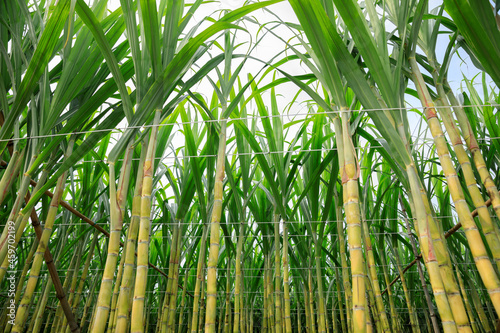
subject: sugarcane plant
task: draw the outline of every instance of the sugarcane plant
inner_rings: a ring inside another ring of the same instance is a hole
[[[81,0],[39,1],[6,0],[0,3],[0,332],[271,332],[494,332],[500,315],[500,96],[499,92],[500,18],[498,1],[447,0],[435,2],[424,0],[291,0],[243,1],[237,7],[224,1]],[[457,62],[475,73],[458,73]]]

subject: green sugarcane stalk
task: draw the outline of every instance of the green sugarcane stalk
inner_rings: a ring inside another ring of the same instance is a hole
[[[174,264],[174,274],[172,282],[172,294],[169,301],[169,310],[167,328],[167,332],[175,332],[175,317],[177,306],[177,301],[179,273],[179,268],[180,256],[182,244],[182,227],[179,227],[177,242],[177,246],[175,259]]]
[[[274,290],[275,306],[275,333],[281,333],[282,331],[281,296],[281,267],[280,244],[280,236],[279,229],[280,217],[275,208],[273,214],[274,234],[275,268],[275,286]]]
[[[208,226],[204,224],[202,238],[200,244],[200,249],[198,258],[196,278],[193,303],[193,313],[190,333],[198,332],[198,325],[200,302],[200,289],[202,289],[203,282],[205,273],[204,272],[204,266],[206,255],[206,243],[208,232]]]
[[[418,325],[418,322],[410,296],[407,285],[406,280],[402,274],[400,255],[399,254],[398,249],[395,249],[395,251],[394,258],[395,258],[398,271],[401,276],[401,282],[403,289],[407,306],[409,313],[410,322],[411,326],[412,332],[416,333],[420,333],[420,329]]]
[[[305,285],[303,288],[304,299],[304,303],[306,319],[306,332],[309,333],[311,332],[311,317],[309,305],[309,298]]]
[[[375,259],[372,248],[372,244],[368,228],[367,223],[364,218],[361,220],[363,230],[367,261],[367,271],[370,277],[370,282],[372,286],[372,291],[374,295],[374,306],[376,306],[378,315],[377,314],[377,318],[374,317],[375,322],[377,323],[380,316],[380,324],[383,332],[390,332],[389,324],[386,312],[384,306],[380,287],[376,270],[376,266]]]
[[[344,307],[343,305],[341,292],[340,281],[341,278],[337,267],[335,267],[335,271],[337,294],[337,301],[339,308],[339,313],[342,332],[347,332],[347,328],[346,323],[344,316]],[[336,317],[334,317],[333,320],[336,321]],[[341,223],[336,223],[339,224]]]
[[[181,297],[180,312],[178,318],[178,323],[179,331],[183,330],[184,324],[185,326],[184,319],[184,314],[186,306],[186,296],[187,288],[183,288],[183,289]],[[184,285],[187,285],[190,269],[185,269],[184,281]],[[189,328],[187,331],[189,332]],[[187,264],[186,267],[187,268]]]
[[[207,299],[206,306],[205,333],[215,333],[215,329],[217,308],[217,266],[219,254],[220,242],[220,223],[222,211],[223,185],[225,161],[226,149],[226,119],[220,119],[219,146],[217,156],[216,172],[214,190],[214,202],[212,212],[210,234],[210,242],[209,257],[207,267]],[[226,110],[223,106],[222,114]]]
[[[366,289],[366,302],[367,306],[366,321],[366,331],[368,332],[381,331],[381,326],[380,321],[377,319],[379,315],[378,314],[376,308],[374,304],[375,300],[373,293],[372,287],[368,275],[365,279]],[[375,326],[372,320],[372,316],[375,322]]]
[[[177,244],[178,240],[179,228],[178,222],[177,220],[173,227],[172,236],[172,240],[170,254],[169,265],[169,269],[167,281],[167,286],[161,314],[161,328],[162,332],[167,332],[170,299],[172,296],[172,288],[174,276],[175,266],[175,260],[178,248]]]
[[[89,270],[90,265],[96,245],[98,241],[98,232],[96,229],[94,232],[93,239],[91,243],[88,251],[87,256],[82,272],[77,290],[75,295],[74,300],[72,307],[72,311],[76,314],[79,306],[79,303],[87,277]],[[68,333],[68,331],[65,332]]]
[[[239,225],[239,232],[237,246],[236,250],[235,267],[235,277],[234,300],[235,305],[234,310],[234,321],[233,332],[236,333],[240,332],[240,322],[241,312],[240,307],[241,289],[242,273],[241,268],[241,264],[243,248],[244,222],[243,223],[244,217]]]
[[[315,300],[313,289],[313,283],[311,270],[309,267],[308,272],[308,299],[309,303],[306,305],[309,307],[310,315],[311,333],[316,333],[317,332],[316,327],[316,315],[315,317],[316,312],[314,310],[314,298]]]
[[[290,288],[290,279],[288,252],[288,227],[286,221],[283,221],[283,260],[282,258],[283,266],[283,271],[284,293],[285,315],[285,325],[287,333],[292,333],[291,318],[291,311]]]
[[[225,309],[224,316],[222,316],[222,312],[219,316],[219,331],[220,331],[222,320],[223,317],[224,319],[224,333],[230,333],[231,329],[231,312],[230,295],[231,283],[230,285],[231,267],[230,253],[228,250],[226,261],[227,262],[226,267],[226,278],[225,301]]]
[[[266,282],[268,286],[268,311],[269,325],[268,325],[272,333],[276,333],[275,320],[275,315],[273,309],[273,300],[274,290],[272,282],[272,278],[271,257],[272,253],[270,253],[267,257],[267,282]]]

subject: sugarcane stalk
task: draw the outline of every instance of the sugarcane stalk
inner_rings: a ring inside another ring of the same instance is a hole
[[[275,268],[275,286],[274,290],[275,296],[275,333],[282,333],[281,297],[281,268],[280,245],[281,245],[280,238],[279,226],[280,222],[280,217],[275,208],[273,214],[274,234]]]
[[[466,202],[464,196],[457,174],[450,157],[447,144],[442,130],[431,98],[417,64],[415,58],[408,58],[412,69],[412,73],[418,93],[425,108],[424,113],[434,140],[443,171],[447,180],[450,193],[459,219],[462,224],[470,249],[483,282],[488,290],[489,294],[497,313],[500,314],[500,292],[500,281],[490,261],[485,247],[480,234]],[[464,306],[459,315],[453,315],[456,319],[459,328],[465,326],[468,321]]]
[[[486,163],[480,149],[466,114],[464,110],[451,90],[446,79],[445,78],[443,84],[446,89],[447,93],[446,93],[451,105],[452,105],[464,138],[468,149],[472,155],[472,159],[480,176],[482,182],[486,189],[488,195],[492,201],[492,206],[498,218],[500,218],[500,193],[486,165]]]
[[[344,317],[344,308],[342,299],[340,281],[341,278],[337,267],[335,267],[337,295],[337,301],[339,308],[339,313],[342,332],[347,332],[347,326],[346,321]],[[334,316],[333,320],[335,321],[336,319]],[[346,308],[347,310],[347,305]]]
[[[22,165],[24,154],[24,149],[21,154],[16,149],[13,153],[8,164],[0,181],[0,205],[2,204],[12,184],[19,173],[20,169]],[[1,237],[2,242],[0,244],[4,244],[4,240],[6,236],[6,228],[2,235],[2,239]]]
[[[241,268],[241,264],[243,248],[244,226],[244,222],[240,220],[239,227],[239,232],[237,246],[236,250],[235,267],[235,277],[234,300],[234,321],[233,332],[236,333],[240,332],[240,319],[241,315],[240,304],[240,297],[242,297],[241,290],[242,273]],[[244,220],[244,218],[241,219]]]
[[[283,260],[282,258],[283,266],[283,271],[284,293],[285,315],[285,325],[287,333],[292,333],[291,318],[291,312],[290,289],[290,278],[288,252],[288,229],[286,221],[283,221]]]
[[[19,214],[22,204],[28,190],[30,177],[26,175],[24,175],[18,190],[17,195],[6,223],[3,229],[2,234],[0,237],[0,261],[3,263],[2,267],[7,267],[7,253],[9,248],[12,250],[16,249],[18,241],[13,244],[8,245],[8,233],[15,233],[17,239],[18,234],[22,235],[25,226],[30,214],[31,213]],[[4,275],[0,275],[0,282],[2,282]],[[14,231],[8,228],[14,226]],[[20,165],[15,168],[19,171]],[[30,163],[34,161],[35,157],[33,157]],[[25,223],[21,223],[21,221]]]
[[[165,297],[163,301],[163,304],[161,316],[161,327],[162,332],[167,332],[169,307],[169,302],[172,295],[172,288],[174,276],[175,264],[175,260],[177,252],[177,244],[178,240],[179,228],[178,222],[177,220],[173,227],[172,236],[172,240],[170,252],[169,265],[169,269]]]
[[[175,332],[175,317],[177,306],[177,301],[179,273],[179,266],[180,258],[182,243],[182,227],[179,228],[177,239],[176,254],[174,264],[174,273],[172,283],[172,291],[171,296],[169,302],[169,310],[167,328],[167,332]]]
[[[406,166],[409,181],[411,190],[411,195],[413,200],[414,214],[417,220],[417,228],[419,241],[425,264],[428,270],[429,278],[433,291],[434,296],[443,327],[443,332],[457,332],[457,328],[444,287],[436,255],[427,217],[426,210],[423,199],[424,192],[420,185],[417,174],[414,163]]]
[[[208,229],[207,225],[203,225],[203,232],[200,244],[200,249],[198,258],[195,288],[194,294],[193,305],[193,313],[191,327],[191,333],[198,332],[198,325],[200,302],[200,290],[202,287],[205,273],[204,272],[204,266],[206,255],[206,242],[208,233]]]
[[[79,303],[87,277],[90,265],[93,255],[98,239],[97,229],[94,232],[93,238],[88,251],[86,260],[80,278],[79,284],[75,295],[72,307],[73,313],[77,313],[77,310],[80,304]]]
[[[361,220],[363,230],[367,261],[367,272],[369,273],[371,285],[373,290],[372,291],[374,295],[374,306],[376,306],[378,315],[377,317],[380,317],[380,325],[383,332],[390,332],[389,324],[386,312],[384,306],[380,286],[377,275],[376,268],[375,258],[373,253],[372,244],[369,232],[367,223],[364,218]],[[374,317],[374,319],[377,323],[379,319]]]
[[[230,253],[228,250],[226,261],[226,272],[225,305],[225,310],[224,315],[223,317],[221,312],[219,319],[219,323],[223,322],[222,321],[222,318],[224,318],[224,333],[230,333],[231,329],[231,312],[230,295],[231,283],[230,285],[231,268],[230,270],[231,264]]]
[[[417,261],[417,268],[419,275],[419,277],[422,287],[428,308],[432,323],[432,327],[434,331],[434,333],[438,333],[440,331],[435,312],[433,306],[432,301],[429,294],[426,283],[422,268],[419,261]],[[411,233],[409,221],[407,217],[406,209],[403,203],[401,195],[399,195],[399,201],[403,217],[410,240],[414,256],[417,257],[418,255],[416,244],[414,239]],[[399,275],[404,274],[402,271]]]
[[[317,333],[316,326],[316,318],[314,308],[314,298],[315,300],[313,289],[313,282],[311,269],[309,266],[308,273],[308,294],[309,292],[308,299],[309,303],[306,305],[309,307],[310,315],[311,332],[313,333]]]
[[[67,172],[64,172],[58,179],[55,192],[48,211],[43,230],[39,238],[39,244],[33,262],[26,288],[20,304],[17,311],[12,332],[23,332],[25,323],[28,315],[28,307],[31,303],[38,280],[43,260],[46,259],[48,263],[53,263],[51,258],[45,257],[49,242],[59,206],[59,202],[63,193],[64,185],[66,181]],[[65,154],[65,158],[67,158],[71,155],[74,143],[74,138],[71,138],[68,144]],[[70,322],[72,326],[72,331],[78,332],[80,330],[74,321],[74,317],[67,321]],[[65,308],[68,317],[72,315],[70,309]],[[63,294],[59,294],[61,300],[66,300]],[[57,272],[54,267],[53,273],[57,276]],[[36,221],[32,222],[36,225]],[[38,228],[34,227],[36,231]]]
[[[135,256],[136,252],[135,252],[138,233],[140,220],[141,199],[142,187],[144,176],[143,172],[144,168],[144,163],[140,163],[146,159],[147,149],[141,149],[141,156],[137,172],[132,205],[132,214],[131,214],[129,227],[127,233],[127,244],[124,251],[124,255],[125,259],[122,279],[120,286],[120,292],[118,298],[118,304],[116,316],[116,323],[115,330],[118,332],[122,332],[126,330],[129,323],[129,315],[131,303],[131,291],[134,280]]]
[[[442,117],[443,123],[450,138],[451,143],[457,159],[460,164],[466,185],[479,218],[479,224],[481,227],[487,243],[493,255],[496,265],[500,270],[500,241],[496,227],[493,222],[480,191],[474,175],[470,160],[464,148],[458,129],[455,125],[444,87],[442,82],[439,81],[437,72],[440,68],[432,55],[428,61],[435,69],[432,73],[435,82],[435,86],[438,93],[438,101],[441,107],[437,110]],[[491,190],[498,194],[495,187]]]
[[[411,328],[413,333],[420,333],[420,329],[418,325],[418,321],[416,315],[411,299],[410,295],[404,275],[400,274],[402,273],[400,255],[397,248],[395,251],[394,257],[396,261],[398,271],[401,276],[401,282],[409,314]]]
[[[306,331],[307,333],[311,333],[312,329],[311,321],[311,317],[309,303],[309,296],[307,292],[305,285],[303,288],[304,298],[304,304],[306,320]]]
[[[354,153],[350,129],[348,110],[345,106],[342,110],[342,140],[344,148],[344,168],[342,176],[342,181],[343,185],[346,189],[346,197],[344,203],[344,209],[346,217],[349,248],[351,263],[352,290],[353,324],[353,331],[362,333],[366,331],[366,313],[365,280],[364,282],[365,273],[364,260],[362,250],[361,224],[359,207],[358,176],[359,168]]]
[[[138,238],[137,263],[136,276],[131,318],[131,331],[135,333],[144,331],[144,319],[145,295],[147,280],[149,252],[149,241],[151,222],[151,198],[154,169],[154,157],[158,132],[158,127],[162,109],[156,109],[148,147],[148,151],[144,162],[143,173],[144,177],[142,186],[141,207],[141,214]]]
[[[456,265],[456,273],[459,284],[464,301],[470,321],[472,329],[474,333],[479,332],[474,316],[473,309],[472,311],[471,303],[468,298],[467,291],[466,293],[465,287],[460,271]]]
[[[207,268],[207,297],[206,306],[205,333],[215,333],[217,298],[217,266],[219,254],[220,242],[220,223],[222,210],[223,185],[226,149],[226,119],[221,119],[220,123],[219,142],[217,157],[216,172],[214,190],[214,202],[212,212],[210,234],[210,243],[209,256]],[[225,108],[222,111],[224,114]]]

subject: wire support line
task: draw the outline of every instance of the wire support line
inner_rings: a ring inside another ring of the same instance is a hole
[[[406,237],[412,236],[416,237],[416,233],[412,233],[411,235],[406,232],[377,232],[373,233],[370,233],[370,235],[378,236],[387,235],[395,235],[408,236]],[[248,236],[245,236],[246,239],[253,238],[265,238],[274,239],[275,235],[274,234],[266,235],[259,235],[261,234],[253,236],[252,235]],[[309,234],[288,234],[288,237],[297,238],[310,238],[313,236]],[[203,236],[193,235],[195,236],[191,236],[185,237],[190,240],[199,239],[203,238]],[[30,235],[32,234],[28,235],[21,236],[21,238],[27,239],[31,238],[35,235]],[[228,238],[232,238],[232,236],[222,236],[220,237]],[[168,239],[170,237],[166,236],[162,238],[164,239]],[[281,238],[282,234],[280,234]]]
[[[399,269],[395,265],[387,264],[378,264],[377,267],[386,267],[395,270],[390,272],[394,273],[394,275],[399,274]],[[309,267],[290,267],[290,271],[301,270],[309,270],[314,271],[316,268],[316,266]],[[242,267],[241,270],[244,271],[264,271],[265,269],[261,267],[250,268],[246,268]],[[321,270],[328,269],[343,269],[343,266],[337,266],[334,265],[330,266],[321,266],[320,268]],[[215,267],[216,270],[224,273],[217,273],[221,276],[225,276],[225,272],[227,272],[227,267]],[[192,270],[196,271],[196,266],[191,267],[178,267],[179,272],[180,271]],[[470,265],[475,268],[475,262],[459,262],[455,265]],[[104,271],[104,268],[88,268],[88,271],[92,271],[97,272]],[[65,268],[58,268],[57,270],[58,272],[67,273],[69,269]],[[16,270],[9,270],[9,272],[15,272],[19,273],[23,271],[23,269],[18,269]],[[272,267],[268,269],[272,274],[276,268]],[[158,269],[163,270],[168,270],[168,267],[158,267]],[[44,268],[39,272],[46,273],[48,269]],[[349,266],[344,268],[350,271],[351,267]],[[230,268],[231,272],[235,272],[235,268]],[[207,273],[207,266],[202,271]],[[156,273],[162,275],[156,271]],[[28,274],[29,276],[29,269]],[[246,275],[243,276],[246,277]]]
[[[225,157],[242,156],[269,155],[295,153],[295,154],[313,152],[324,152],[337,151],[339,148],[321,148],[317,149],[300,149],[292,150],[270,151],[251,152],[243,153],[238,152],[232,153],[226,153]],[[217,158],[217,154],[198,155],[166,156],[152,158],[152,160],[157,161],[161,163],[165,160],[177,160],[189,158]],[[422,146],[426,146],[430,148],[434,146],[434,143],[431,138],[419,138],[412,143],[408,145],[409,147]],[[386,148],[385,146],[379,145],[368,145],[366,146],[362,146],[352,147],[356,150]],[[82,160],[84,161],[78,161],[75,165],[82,163],[109,163],[109,160],[92,160],[88,161]],[[141,161],[141,158],[132,158],[131,161]],[[500,137],[494,137],[490,140],[495,140],[500,139]],[[63,161],[59,161],[53,164],[63,164]],[[123,161],[123,159],[119,159],[116,161]],[[417,141],[425,141],[421,143]],[[168,167],[173,165],[167,165],[164,163]]]
[[[131,126],[83,131],[77,131],[69,133],[58,133],[34,136],[28,136],[20,138],[5,139],[1,139],[0,142],[11,141],[15,141],[27,139],[36,139],[71,135],[75,135],[104,132],[120,132],[133,129],[148,129],[154,127],[176,126],[183,125],[216,123],[221,120],[216,119],[210,119],[206,120],[199,120],[184,122],[178,122],[166,124]],[[303,113],[272,115],[264,116],[256,115],[244,117],[230,118],[228,122],[239,120],[243,120],[267,118],[284,117],[294,118],[298,116],[308,116],[316,114],[328,115],[331,114],[341,114],[347,112],[370,112],[385,111],[400,112],[403,110],[410,110],[415,109],[424,110],[429,107],[423,106],[413,106],[411,107],[387,108],[364,109],[358,110],[348,110],[344,111],[338,110],[331,110],[318,113],[310,113],[312,112]],[[500,104],[477,104],[475,105],[471,105],[439,106],[437,105],[433,107],[435,109],[464,107],[468,108],[473,107],[499,107]]]
[[[250,221],[230,221],[220,222],[224,225],[235,225],[244,224],[249,225],[272,224],[279,224],[283,223],[288,224],[296,224],[315,223],[319,224],[326,223],[346,223],[346,220],[328,220],[322,221],[306,220],[272,221]],[[405,222],[405,219],[412,220],[416,220],[416,217],[402,217],[400,218],[387,218],[363,219],[362,222],[372,222],[395,221]],[[152,223],[152,227],[165,225],[176,226],[180,225],[185,226],[185,223],[155,221],[153,218]],[[74,223],[55,223],[55,226],[92,226],[87,223],[79,222]],[[446,219],[452,219],[458,222],[458,216],[433,216],[433,219],[439,220]],[[193,228],[187,230],[194,230],[194,227],[200,227],[204,225],[201,223],[192,223],[187,225]],[[405,230],[400,232],[383,232],[389,234],[395,233],[409,235]],[[109,225],[108,221],[100,223],[94,223],[94,225],[103,226]],[[368,227],[379,228],[382,226],[373,224]],[[491,213],[490,217],[494,218],[497,216]],[[188,238],[192,236],[185,236]],[[220,237],[226,237],[225,235]],[[461,232],[462,230],[456,231]]]

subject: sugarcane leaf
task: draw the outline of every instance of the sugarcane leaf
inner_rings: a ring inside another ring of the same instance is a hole
[[[70,1],[64,0],[56,6],[51,14],[38,43],[17,92],[11,110],[5,116],[4,123],[0,129],[0,152],[3,152],[7,144],[6,139],[11,136],[15,121],[16,121],[25,108],[33,92],[38,85],[38,81],[53,55],[58,38],[62,31],[66,20],[68,16],[70,7]]]

